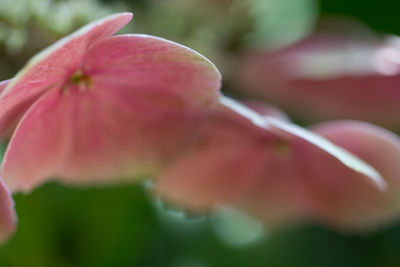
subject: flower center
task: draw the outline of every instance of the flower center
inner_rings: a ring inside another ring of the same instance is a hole
[[[80,70],[79,70],[73,74],[67,81],[62,90],[64,94],[68,95],[71,87],[72,88],[77,87],[80,92],[83,92],[91,88],[92,80],[89,75],[85,74]]]

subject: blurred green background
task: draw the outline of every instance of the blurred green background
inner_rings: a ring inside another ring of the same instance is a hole
[[[71,188],[54,183],[50,183],[27,195],[19,194],[14,196],[19,219],[18,230],[9,242],[0,248],[0,267],[125,266],[215,267],[236,266],[272,266],[337,267],[372,266],[379,267],[400,266],[400,223],[366,235],[353,235],[333,232],[318,225],[309,224],[274,230],[263,228],[259,223],[228,209],[220,209],[204,216],[187,214],[164,207],[160,201],[152,197],[147,185],[119,186],[107,188]],[[230,74],[236,59],[246,49],[263,46],[275,49],[289,44],[309,34],[319,19],[329,15],[349,17],[364,24],[382,34],[400,34],[400,21],[398,15],[400,1],[394,0],[234,0],[139,0],[135,1],[89,0],[62,1],[50,0],[0,0],[0,79],[11,78],[32,55],[78,27],[97,18],[120,11],[134,11],[134,21],[123,32],[154,34],[179,42],[201,52],[217,64],[224,76],[224,91],[230,92]]]

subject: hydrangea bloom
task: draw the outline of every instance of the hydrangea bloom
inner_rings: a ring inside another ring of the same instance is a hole
[[[386,182],[374,168],[323,138],[280,118],[282,115],[267,116],[270,108],[262,109],[263,116],[230,99],[223,98],[220,105],[211,116],[208,122],[202,129],[196,142],[190,150],[165,170],[157,182],[155,192],[168,201],[198,212],[207,211],[216,204],[225,204],[238,206],[251,211],[271,225],[280,224],[310,218],[317,219],[341,228],[352,228],[358,226],[359,220],[355,223],[352,219],[367,212],[369,207],[364,205],[369,201],[371,196],[384,195]]]
[[[399,120],[397,115],[399,94],[398,85],[400,81],[400,42],[397,37],[377,38],[370,34],[363,34],[361,29],[342,23],[341,32],[324,30],[318,31],[309,37],[286,48],[276,51],[258,51],[248,54],[244,59],[238,71],[243,92],[279,104],[295,114],[311,121],[316,121],[330,119],[351,119],[364,120],[392,128],[399,129]]]
[[[121,13],[94,22],[57,42],[34,57],[28,63],[7,86],[0,95],[0,133],[4,136],[12,135],[1,170],[5,182],[12,191],[20,190],[26,191],[52,177],[57,177],[68,183],[99,183],[151,174],[176,154],[188,140],[207,111],[219,98],[220,75],[212,63],[196,52],[173,42],[147,35],[112,35],[131,20],[132,13]]]

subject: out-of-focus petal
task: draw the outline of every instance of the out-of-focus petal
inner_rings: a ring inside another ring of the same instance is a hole
[[[35,102],[24,116],[17,127],[6,151],[2,167],[1,173],[5,183],[11,191],[29,191],[35,186],[42,183],[47,176],[53,175],[58,166],[63,163],[71,144],[71,124],[73,119],[68,99],[64,97],[60,91],[55,90],[48,92]]]
[[[325,139],[290,123],[269,117],[264,117],[231,100],[225,98],[202,131],[196,144],[189,151],[166,170],[156,183],[156,192],[168,201],[198,211],[206,211],[216,204],[228,204],[243,207],[255,213],[270,224],[287,223],[291,220],[320,216],[334,220],[339,212],[342,217],[352,213],[358,206],[354,204],[367,200],[370,194],[382,194],[386,184],[380,175],[373,168],[344,150],[334,145]],[[336,225],[336,220],[331,223]]]
[[[8,239],[11,234],[15,231],[16,223],[17,219],[14,208],[14,203],[11,197],[10,193],[4,184],[0,179],[0,243],[1,243]]]
[[[242,93],[263,98],[264,100],[279,104],[292,113],[311,121],[331,119],[360,119],[395,128],[399,128],[399,120],[397,115],[400,93],[397,87],[400,81],[400,42],[398,38],[392,37],[381,39],[368,35],[363,35],[358,32],[341,33],[329,31],[318,32],[303,40],[293,45],[278,51],[270,52],[257,52],[250,54],[243,60],[238,72],[240,77],[239,82]]]
[[[33,57],[0,94],[0,136],[5,136],[12,131],[16,123],[33,103],[45,92],[50,89],[61,85],[82,63],[82,59],[88,48],[95,41],[115,33],[130,21],[132,17],[132,13],[121,13],[115,15],[109,16],[89,24],[75,32],[63,38]]]
[[[400,137],[389,131],[374,125],[368,123],[356,121],[337,121],[318,124],[311,128],[313,131],[325,137],[334,143],[346,149],[364,160],[380,172],[388,184],[387,194],[371,194],[369,198],[364,202],[358,203],[361,205],[354,213],[347,217],[343,223],[354,226],[367,228],[392,221],[400,216],[399,194],[400,192],[400,163]]]
[[[267,145],[273,138],[269,132],[264,133],[261,127],[254,126],[252,122],[238,115],[232,110],[220,105],[209,118],[208,122],[200,131],[198,140],[190,150],[169,167],[157,181],[156,188],[158,193],[167,200],[179,205],[182,205],[194,210],[207,211],[216,203],[229,203],[238,201],[249,192],[253,186],[253,177],[259,174],[257,166],[262,164],[264,160],[264,153],[258,154],[257,143],[263,144],[264,138]]]

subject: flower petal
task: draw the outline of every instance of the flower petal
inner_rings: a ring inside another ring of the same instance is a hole
[[[192,50],[167,40],[145,35],[123,35],[105,38],[95,43],[87,53],[83,67],[85,73],[91,77],[92,83],[87,91],[77,95],[71,94],[76,104],[76,118],[75,125],[76,133],[73,147],[66,162],[57,174],[67,183],[101,183],[112,182],[118,179],[128,179],[132,180],[132,176],[143,176],[151,174],[181,151],[193,136],[208,112],[218,102],[221,77],[215,66],[202,56]]]
[[[328,31],[317,32],[305,39],[293,45],[278,51],[263,51],[250,54],[244,59],[238,72],[240,77],[238,83],[243,89],[243,93],[263,98],[264,100],[284,106],[286,110],[311,121],[317,121],[329,119],[356,119],[365,120],[390,127],[398,128],[399,122],[397,112],[400,93],[397,86],[400,81],[400,42],[398,37],[392,37],[381,39],[370,36],[361,36],[359,29],[357,32],[343,33]]]
[[[164,91],[169,94],[173,94],[181,97],[184,104],[190,107],[204,109],[205,106],[215,105],[219,98],[219,92],[221,80],[220,74],[216,68],[208,59],[196,52],[188,48],[168,40],[152,36],[135,34],[137,35],[121,35],[109,37],[95,43],[88,52],[84,65],[85,72],[89,75],[93,75],[93,79],[107,84],[112,83],[117,85],[113,87],[131,87],[130,91],[135,91],[139,90],[148,91],[153,94],[152,90]],[[153,99],[158,102],[163,99]]]
[[[55,170],[64,160],[70,146],[71,134],[71,119],[68,99],[64,97],[60,91],[53,90],[46,93],[38,100],[30,108],[21,120],[16,129],[6,151],[2,166],[1,173],[5,183],[11,191],[29,191],[35,186],[43,182],[46,177],[54,174]]]
[[[5,135],[4,132],[11,133],[17,122],[30,106],[46,91],[53,87],[60,86],[62,82],[78,68],[82,62],[83,57],[88,47],[97,40],[113,34],[120,29],[130,21],[132,17],[132,13],[122,13],[110,16],[89,24],[75,32],[63,38],[51,46],[47,48],[32,58],[27,64],[6,87],[0,95],[0,135]]]
[[[109,183],[121,180],[130,180],[134,177],[141,177],[152,174],[166,161],[175,155],[188,141],[194,133],[201,118],[199,114],[191,112],[179,112],[172,108],[158,107],[152,103],[151,95],[147,94],[148,99],[143,98],[140,94],[136,94],[137,98],[134,98],[135,94],[127,94],[116,97],[111,87],[102,88],[98,87],[86,93],[75,94],[71,91],[70,99],[74,103],[73,112],[75,118],[73,123],[74,135],[68,156],[62,166],[57,170],[56,175],[65,182],[77,184],[96,184]],[[154,97],[164,97],[164,101],[169,101],[170,96],[166,94],[161,94]]]
[[[172,203],[183,205],[195,211],[206,211],[216,204],[231,204],[246,208],[271,224],[275,224],[322,214],[325,218],[334,219],[339,210],[342,216],[352,212],[354,207],[348,204],[353,201],[360,202],[368,198],[371,193],[380,194],[386,183],[373,168],[352,155],[321,137],[311,133],[290,123],[262,116],[231,100],[224,98],[220,107],[211,117],[209,122],[203,129],[197,142],[187,154],[180,158],[162,174],[156,185],[156,192]]]
[[[391,221],[400,217],[400,207],[398,200],[398,195],[400,192],[400,167],[398,163],[400,160],[400,137],[393,133],[380,127],[365,122],[353,121],[337,121],[318,124],[311,128],[313,131],[325,137],[334,143],[345,148],[367,162],[381,173],[388,184],[388,190],[386,194],[371,194],[369,198],[364,202],[356,203],[351,203],[351,205],[357,204],[362,205],[352,214],[350,214],[345,223],[359,227],[371,228]]]
[[[9,238],[9,237],[15,230],[17,219],[14,208],[14,203],[9,192],[2,181],[0,179],[0,243],[2,243]]]

